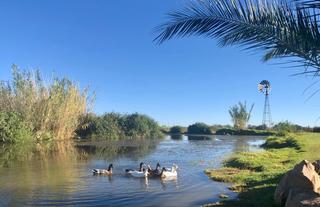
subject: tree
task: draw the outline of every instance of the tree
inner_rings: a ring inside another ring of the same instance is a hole
[[[318,75],[320,71],[320,54],[319,56],[320,41],[319,20],[320,0],[296,0],[288,1],[282,0],[276,1],[254,0],[202,0],[200,1],[193,1],[182,9],[168,13],[168,21],[158,27],[157,30],[159,33],[155,40],[160,43],[177,36],[182,37],[194,35],[212,38],[217,38],[220,46],[234,45],[237,44],[247,49],[256,49],[264,51],[262,60],[265,61],[276,58],[290,58],[288,63],[294,63],[294,66],[305,66],[303,71],[298,74],[307,74]]]
[[[212,134],[210,127],[206,124],[201,122],[198,122],[194,124],[188,126],[187,131],[188,134]]]
[[[235,106],[230,107],[229,112],[230,115],[235,128],[240,129],[245,129],[249,120],[250,119],[252,110],[253,110],[254,104],[252,104],[250,110],[247,109],[246,101],[245,103],[243,103],[239,102],[238,105],[233,105]]]

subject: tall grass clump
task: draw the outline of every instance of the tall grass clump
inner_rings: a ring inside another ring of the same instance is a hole
[[[44,81],[39,71],[21,71],[15,64],[12,68],[12,81],[2,81],[0,84],[0,111],[8,113],[12,112],[18,116],[29,129],[33,132],[35,140],[56,139],[69,139],[73,137],[78,126],[79,125],[80,117],[87,112],[90,101],[88,97],[88,89],[81,90],[78,85],[66,78],[62,78],[62,79],[55,77],[48,81]],[[16,139],[16,137],[12,137],[12,139]]]
[[[230,106],[229,113],[235,128],[238,129],[243,129],[247,128],[247,125],[251,117],[251,113],[254,106],[254,104],[251,105],[250,109],[247,108],[247,105],[245,101],[245,103],[239,102],[238,105],[235,105],[231,107]]]

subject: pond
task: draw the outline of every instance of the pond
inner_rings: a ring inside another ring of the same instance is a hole
[[[0,146],[0,206],[200,206],[206,203],[218,201],[219,193],[228,194],[231,198],[237,195],[228,190],[228,184],[211,181],[204,173],[205,168],[220,168],[222,160],[234,152],[254,150],[259,150],[259,146],[263,141],[264,137],[228,136],[191,137],[183,136],[168,136],[164,139],[159,141],[114,142],[60,142],[19,147],[6,145]],[[177,179],[165,180],[154,178],[149,179],[128,177],[124,173],[125,168],[137,168],[141,161],[150,164],[154,167],[158,161],[163,166],[171,167],[174,162],[179,167]],[[114,174],[110,176],[93,176],[90,170],[94,168],[106,168],[109,163],[114,163]]]

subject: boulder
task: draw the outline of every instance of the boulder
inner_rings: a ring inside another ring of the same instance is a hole
[[[319,194],[318,194],[313,191],[305,191],[298,189],[293,189],[289,191],[289,194],[286,202],[285,207],[320,207],[320,198]]]
[[[298,164],[291,170],[286,173],[281,180],[277,187],[275,192],[274,197],[276,204],[284,206],[289,195],[290,190],[297,189],[300,191],[318,193],[320,189],[320,180],[319,176],[315,170],[315,169],[314,165],[306,160],[304,160]]]
[[[315,170],[319,175],[320,173],[320,160],[318,160],[312,163],[314,165],[315,169]]]

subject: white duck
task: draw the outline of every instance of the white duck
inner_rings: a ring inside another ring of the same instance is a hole
[[[147,177],[149,175],[148,170],[147,171],[144,167],[142,171],[138,171],[134,170],[136,171],[131,171],[130,174],[131,176],[139,178]]]
[[[126,174],[130,175],[134,177],[147,177],[149,173],[148,174],[148,170],[147,170],[142,166],[146,166],[145,165],[142,161],[139,166],[139,170],[127,169],[125,170]]]
[[[112,175],[113,164],[110,164],[108,168],[109,169],[93,169],[92,171],[94,175]]]
[[[162,178],[175,177],[177,177],[177,172],[178,166],[175,164],[173,164],[172,168],[163,168],[161,175]]]
[[[142,172],[143,166],[145,165],[142,161],[139,166],[139,170],[129,169],[125,169],[125,171],[127,174],[131,174],[132,172],[137,171]]]

